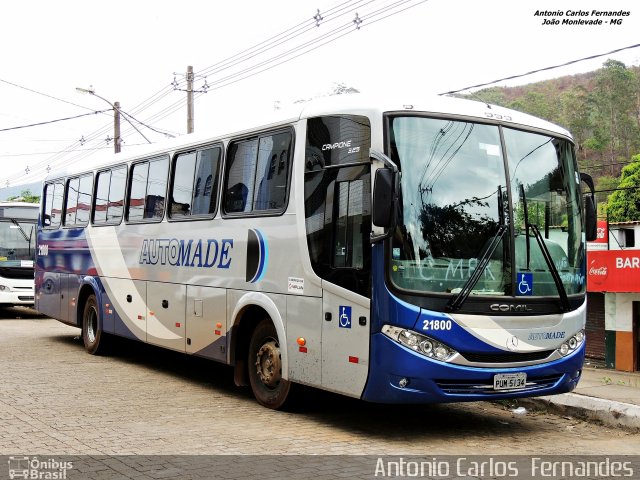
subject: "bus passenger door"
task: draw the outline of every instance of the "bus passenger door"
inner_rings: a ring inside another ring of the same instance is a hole
[[[322,332],[322,385],[329,390],[360,398],[367,380],[369,363],[369,300],[351,292],[346,291],[334,285],[323,282],[323,306],[324,316]]]
[[[180,351],[185,353],[185,327],[186,285],[155,282],[147,282],[147,342],[153,344]]]
[[[322,385],[328,389],[359,398],[367,381],[369,358],[370,306],[371,209],[370,164],[360,166],[339,168],[335,180],[327,187],[327,204],[325,212],[325,225],[331,225],[329,236],[329,269],[323,277],[322,360]]]

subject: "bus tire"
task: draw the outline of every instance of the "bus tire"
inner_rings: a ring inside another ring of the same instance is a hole
[[[279,409],[284,405],[290,393],[291,385],[289,381],[282,378],[282,368],[280,346],[276,330],[271,320],[267,318],[262,320],[253,331],[249,345],[248,362],[248,374],[252,391],[258,403],[268,408]]]
[[[84,305],[82,321],[82,337],[85,349],[89,354],[98,355],[105,352],[105,336],[103,333],[99,320],[99,313],[97,300],[95,295],[91,294],[87,299]]]

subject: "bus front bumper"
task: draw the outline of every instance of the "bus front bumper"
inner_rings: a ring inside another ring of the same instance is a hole
[[[25,289],[18,291],[12,290],[8,290],[0,291],[0,305],[34,306],[34,293],[33,289]]]
[[[545,363],[512,368],[484,368],[464,366],[441,362],[425,357],[406,348],[379,332],[372,336],[369,377],[361,399],[368,401],[382,403],[436,403],[470,401],[486,401],[548,395],[570,392],[575,388],[581,376],[585,347],[584,343],[573,353],[561,359]],[[528,382],[524,388],[509,390],[494,390],[494,375],[509,373],[526,373]]]

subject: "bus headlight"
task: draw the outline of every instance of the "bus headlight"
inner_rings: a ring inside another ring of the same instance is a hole
[[[566,341],[558,348],[558,352],[563,356],[568,355],[577,349],[584,342],[585,338],[585,333],[583,329],[575,334]]]
[[[409,330],[389,325],[385,325],[382,329],[382,333],[397,342],[427,357],[444,362],[448,362],[458,352],[443,343],[425,335]]]

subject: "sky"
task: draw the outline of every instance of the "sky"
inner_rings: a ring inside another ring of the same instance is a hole
[[[202,134],[230,126],[249,115],[256,118],[297,101],[327,94],[339,83],[369,93],[401,92],[411,104],[415,99],[552,66],[640,43],[640,4],[635,0],[310,0],[237,0],[230,2],[196,0],[112,0],[108,2],[25,0],[2,5],[0,72],[0,188],[39,181],[51,170],[77,163],[88,165],[113,150],[113,144],[106,139],[113,136],[111,104],[117,100],[137,130],[122,119],[123,153],[144,144],[161,142],[168,136],[186,135],[186,98],[184,76],[188,65],[194,66],[196,90],[209,86],[207,93],[195,94],[195,133]],[[610,57],[630,65],[640,65],[640,47],[497,85],[515,85],[594,70]],[[609,24],[610,17],[596,17],[591,11],[629,11],[620,24]],[[542,24],[553,19],[604,20],[602,25]],[[97,96],[79,94],[75,88],[93,88]],[[578,9],[583,15],[570,15]],[[179,89],[170,86],[175,79]],[[16,128],[41,123],[45,125]]]

